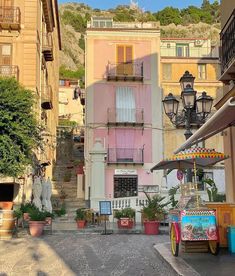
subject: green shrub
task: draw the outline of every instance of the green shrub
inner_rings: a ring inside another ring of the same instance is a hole
[[[34,210],[38,208],[32,203],[30,202],[24,202],[26,203],[22,203],[20,207],[20,209],[22,212],[23,213],[30,213],[31,210]]]
[[[166,213],[165,207],[171,202],[167,202],[163,203],[161,202],[166,198],[159,195],[155,195],[152,197],[150,197],[146,192],[145,194],[147,198],[147,205],[143,207],[142,212],[144,216],[144,218],[150,221],[154,221],[156,220],[158,221],[163,220]]]
[[[23,215],[23,213],[21,209],[19,208],[18,208],[14,210],[14,217],[16,217],[18,219],[22,217]]]
[[[135,210],[129,207],[127,208],[126,208],[119,210],[115,212],[115,218],[119,219],[122,218],[134,218],[135,216]]]
[[[85,220],[86,218],[86,210],[83,208],[78,208],[76,211],[75,221],[76,220]]]
[[[63,178],[64,182],[69,182],[71,179],[71,172],[69,171],[67,171],[64,176],[64,180]]]
[[[40,211],[37,207],[36,209],[31,209],[29,212],[30,221],[44,221],[46,217],[46,215],[44,211]]]

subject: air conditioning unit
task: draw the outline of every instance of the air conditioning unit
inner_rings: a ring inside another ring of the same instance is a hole
[[[203,40],[195,40],[195,46],[202,46],[203,44]]]

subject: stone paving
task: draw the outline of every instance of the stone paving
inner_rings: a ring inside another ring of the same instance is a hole
[[[45,235],[40,238],[33,238],[26,234],[18,238],[7,241],[0,241],[0,276],[25,276],[29,275],[46,276],[69,275],[94,276],[143,276],[162,275],[169,276],[177,275],[158,256],[155,252],[153,245],[169,241],[168,235],[160,235],[156,236],[116,234],[111,235],[91,234],[82,234],[78,232],[70,233],[56,233],[52,235]]]

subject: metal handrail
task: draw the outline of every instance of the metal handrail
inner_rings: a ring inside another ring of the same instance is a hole
[[[19,70],[18,66],[14,65],[0,65],[0,76],[5,77],[15,77],[18,81],[19,79]]]
[[[132,163],[143,164],[144,160],[144,154],[143,156],[144,150],[143,148],[108,148],[107,161],[107,163]]]
[[[0,7],[0,23],[13,23],[20,24],[21,22],[21,15],[20,8],[18,7],[7,7],[4,6]]]
[[[108,108],[107,115],[108,123],[124,123],[143,124],[144,122],[144,111],[143,109],[129,108]]]

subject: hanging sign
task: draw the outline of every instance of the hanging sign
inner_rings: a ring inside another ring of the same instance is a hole
[[[177,170],[177,178],[179,181],[183,181],[182,180],[184,176],[184,174],[181,170]]]

